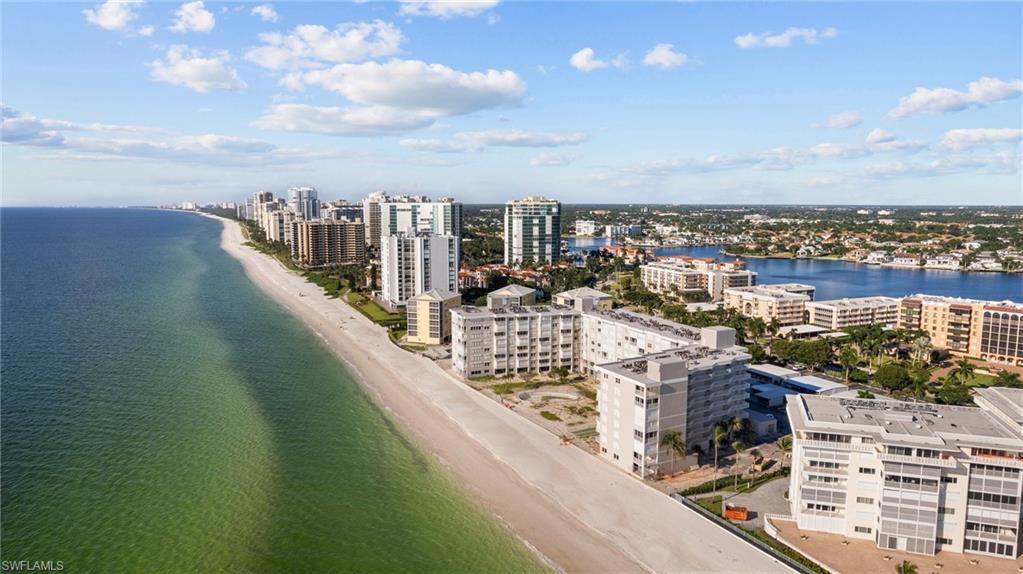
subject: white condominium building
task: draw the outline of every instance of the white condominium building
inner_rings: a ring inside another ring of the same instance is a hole
[[[574,307],[584,299],[590,299],[594,302],[594,307],[601,310],[611,310],[613,306],[613,298],[610,294],[588,287],[582,287],[555,294],[551,300],[556,304],[570,306]]]
[[[724,289],[756,285],[756,272],[738,269],[710,268],[696,269],[685,263],[655,262],[640,266],[641,281],[647,289],[656,293],[678,297],[697,292],[706,292],[712,300],[722,300]]]
[[[385,192],[374,192],[361,201],[363,212],[362,220],[365,225],[366,243],[368,248],[379,250],[380,246],[381,228],[380,205],[390,200]]]
[[[591,236],[595,235],[598,227],[595,221],[589,220],[577,220],[575,223],[575,229],[576,235],[583,236]]]
[[[747,416],[748,380],[746,366],[750,358],[743,348],[735,346],[735,331],[725,327],[704,328],[702,343],[668,351],[596,366],[593,373],[598,383],[598,431],[601,455],[618,467],[644,478],[675,472],[689,465],[684,459],[660,444],[666,433],[678,431],[691,454],[694,447],[708,448],[711,430],[716,422]]]
[[[699,343],[702,339],[702,330],[647,315],[621,310],[602,310],[593,308],[597,304],[593,302],[590,307],[583,312],[582,323],[580,370],[584,373],[591,373],[595,365],[619,361]]]
[[[894,327],[897,321],[898,314],[899,300],[894,298],[881,296],[851,298],[811,302],[805,304],[808,315],[807,324],[834,330],[838,330],[848,327],[876,324],[885,326]]]
[[[320,203],[317,196],[317,189],[310,187],[292,187],[288,189],[288,205],[292,211],[296,214],[296,218],[307,221],[320,219]]]
[[[540,197],[527,197],[520,200],[506,202],[504,221],[504,264],[513,265],[527,261],[539,264],[555,262],[560,257],[561,239],[561,202]]]
[[[363,216],[364,210],[361,204],[350,203],[344,200],[339,200],[320,204],[320,215],[321,219],[348,221],[363,221]]]
[[[451,198],[443,198],[437,201],[432,201],[422,196],[399,196],[379,204],[380,226],[381,237],[401,233],[429,232],[438,235],[447,235],[460,238],[462,233],[462,204]]]
[[[545,372],[555,368],[577,369],[579,359],[578,338],[581,319],[579,312],[569,307],[553,305],[549,306],[511,306],[492,309],[467,306],[451,309],[452,349],[452,367],[460,376],[501,375],[510,373]]]
[[[458,292],[458,263],[460,256],[460,240],[454,236],[425,233],[410,234],[398,233],[382,238],[381,262],[382,296],[393,306],[404,306],[407,300],[419,294],[432,289],[438,289],[449,292]]]
[[[723,301],[725,306],[736,310],[743,315],[752,318],[759,318],[768,323],[776,319],[781,326],[802,324],[804,320],[805,304],[813,300],[815,292],[814,286],[795,283],[773,284],[748,287],[728,288],[723,290]]]
[[[787,411],[794,434],[789,495],[791,512],[800,529],[874,541],[879,548],[934,556],[937,551],[981,554],[1012,559],[1020,556],[1023,455],[1023,389],[986,388],[977,390],[980,408],[888,401],[797,395],[788,396]]]

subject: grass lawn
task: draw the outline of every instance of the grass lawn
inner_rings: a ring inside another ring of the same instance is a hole
[[[562,419],[557,415],[549,411],[540,411],[540,415],[544,418],[551,421],[559,421]]]
[[[703,508],[716,515],[721,517],[722,495],[716,495],[714,496],[697,499],[694,502]]]
[[[383,324],[393,323],[402,321],[404,318],[402,314],[389,312],[360,293],[352,292],[347,293],[347,301],[358,310],[376,323]]]
[[[510,383],[500,383],[490,386],[490,390],[496,394],[501,395],[509,394],[526,387],[526,383],[520,382],[514,382]]]
[[[981,374],[974,374],[971,379],[965,384],[970,387],[985,387],[990,386],[994,383],[995,377],[989,375]]]

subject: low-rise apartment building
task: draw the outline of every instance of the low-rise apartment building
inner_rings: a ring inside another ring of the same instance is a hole
[[[408,300],[406,309],[407,315],[407,341],[410,343],[428,345],[440,345],[450,340],[451,328],[451,315],[450,310],[461,304],[461,297],[458,293],[437,289],[431,289]]]
[[[582,287],[555,294],[552,299],[555,304],[570,306],[576,306],[576,302],[587,298],[593,300],[596,308],[602,310],[610,310],[613,305],[613,298],[610,294],[588,287]]]
[[[300,265],[306,267],[318,267],[334,265],[360,264],[365,262],[366,256],[365,233],[363,223],[332,220],[315,220],[311,221],[293,221],[292,226],[292,234],[291,248],[292,258]]]
[[[918,330],[926,332],[935,348],[946,349],[955,354],[975,357],[994,362],[1023,365],[1023,305],[1010,302],[997,302],[918,294],[901,299],[898,311],[898,327],[907,330]]]
[[[522,285],[515,284],[511,284],[491,292],[487,294],[487,308],[497,308],[511,306],[531,306],[536,304],[536,289]]]
[[[938,551],[981,554],[1012,559],[1020,555],[1023,454],[1023,389],[986,388],[978,391],[979,408],[890,401],[795,395],[787,397],[787,411],[793,431],[792,464],[789,492],[791,512],[800,529],[874,541],[879,548],[933,556]]]
[[[493,308],[465,306],[451,309],[452,349],[452,367],[462,377],[547,372],[555,368],[577,370],[579,363],[579,337],[581,318],[579,311],[565,306],[512,306]]]
[[[836,331],[849,327],[875,324],[893,327],[897,323],[899,300],[894,298],[881,296],[850,298],[810,302],[805,304],[808,324]]]
[[[735,331],[725,327],[703,329],[704,337],[699,344],[597,366],[593,374],[598,382],[598,431],[601,455],[614,465],[643,478],[652,478],[662,474],[678,472],[692,463],[661,444],[662,439],[668,432],[679,432],[690,453],[697,446],[708,449],[711,430],[717,422],[747,415],[748,381],[746,366],[750,358],[743,348],[735,346]]]
[[[579,236],[591,236],[595,235],[598,227],[595,221],[591,220],[577,220],[575,223],[575,233]]]
[[[731,288],[723,290],[723,301],[725,306],[736,310],[744,316],[762,319],[766,324],[776,319],[781,326],[804,324],[805,304],[813,300],[815,292],[814,286],[795,283],[773,284],[748,287]]]
[[[706,292],[713,301],[721,300],[725,289],[752,286],[756,284],[756,272],[740,269],[729,269],[722,265],[700,269],[693,268],[687,263],[654,262],[640,266],[641,273],[640,278],[645,288],[659,294],[679,297],[698,292]]]

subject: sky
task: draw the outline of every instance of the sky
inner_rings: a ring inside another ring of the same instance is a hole
[[[281,193],[293,185],[314,185],[323,199],[358,199],[375,190],[455,197],[466,203],[500,202],[528,195],[546,195],[567,203],[1023,205],[1021,162],[1023,68],[1023,3],[753,3],[522,2],[483,0],[474,2],[246,3],[192,2],[2,3],[3,205],[124,205],[241,200],[258,189]]]

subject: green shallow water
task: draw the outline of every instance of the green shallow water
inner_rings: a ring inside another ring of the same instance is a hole
[[[319,339],[249,283],[239,264],[219,249],[220,223],[186,214],[140,210],[2,209],[2,322],[0,326],[0,442],[0,523],[2,560],[63,560],[67,572],[527,572],[545,569],[531,552],[461,491],[428,456],[418,451],[392,426]]]

